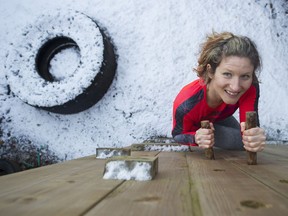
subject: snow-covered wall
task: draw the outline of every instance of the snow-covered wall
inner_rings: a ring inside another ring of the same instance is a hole
[[[166,136],[171,137],[172,115],[172,103],[179,90],[186,84],[196,78],[196,74],[192,72],[192,68],[196,66],[199,49],[199,45],[212,30],[217,32],[228,31],[248,36],[255,41],[262,57],[263,67],[260,77],[261,83],[261,94],[259,108],[260,122],[267,132],[268,139],[288,141],[288,88],[286,82],[288,78],[288,0],[237,0],[233,1],[225,0],[139,0],[135,1],[129,0],[83,0],[79,1],[73,0],[52,1],[36,0],[13,0],[7,1],[1,0],[0,17],[0,25],[1,29],[0,38],[0,110],[2,139],[6,139],[10,136],[18,137],[25,136],[34,143],[38,145],[47,145],[62,158],[70,159],[86,155],[94,154],[96,146],[126,146],[146,139],[153,136]],[[117,49],[118,61],[117,74],[109,90],[100,102],[89,109],[77,114],[67,115],[56,114],[32,107],[24,103],[10,92],[5,75],[6,71],[4,67],[11,46],[23,32],[23,27],[33,23],[37,17],[59,8],[63,10],[71,9],[80,11],[98,21],[99,25],[106,28]]]

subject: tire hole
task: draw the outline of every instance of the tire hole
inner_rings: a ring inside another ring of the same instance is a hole
[[[68,78],[73,75],[77,67],[80,63],[81,56],[80,55],[80,50],[76,47],[71,47],[62,50],[53,57],[50,62],[49,67],[49,71],[54,81],[60,81]],[[69,64],[65,64],[65,62],[69,62]]]
[[[63,50],[70,48],[73,48],[79,51],[77,52],[80,53],[80,50],[78,46],[75,41],[74,42],[71,38],[65,37],[57,37],[50,40],[44,44],[43,45],[39,50],[36,57],[36,68],[39,75],[44,79],[51,82],[58,81],[57,76],[55,77],[51,74],[49,70],[51,61],[54,57],[55,55],[59,53]]]

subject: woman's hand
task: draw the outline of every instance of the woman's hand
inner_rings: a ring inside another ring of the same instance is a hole
[[[207,129],[201,128],[196,131],[195,137],[195,141],[201,149],[202,148],[208,148],[213,146],[215,142],[214,139],[214,128],[213,123],[210,123],[210,125],[211,129]]]
[[[241,132],[243,133],[242,137],[243,145],[244,143],[244,148],[249,151],[254,152],[262,151],[264,149],[266,140],[266,137],[264,129],[257,127],[245,130],[245,122],[241,122]]]

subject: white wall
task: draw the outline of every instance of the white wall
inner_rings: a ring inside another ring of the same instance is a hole
[[[5,75],[5,68],[1,66],[0,75],[0,113],[2,117],[2,128],[5,138],[8,132],[17,137],[23,135],[39,145],[47,144],[61,157],[73,158],[94,153],[97,146],[126,146],[136,142],[140,142],[152,136],[170,136],[172,121],[172,102],[179,90],[186,84],[197,77],[191,70],[196,65],[199,46],[206,34],[212,31],[231,31],[237,34],[246,35],[255,41],[262,57],[263,69],[260,78],[262,82],[259,110],[261,124],[266,130],[269,139],[288,141],[288,103],[287,98],[288,88],[286,84],[288,77],[288,45],[288,33],[287,10],[284,6],[284,1],[255,0],[239,1],[219,0],[157,0],[123,0],[119,1],[111,0],[84,0],[78,1],[66,0],[60,1],[28,0],[24,1],[16,0],[5,1],[1,0],[0,17],[1,32],[0,37],[0,66],[5,64],[6,55],[9,51],[11,41],[17,40],[17,35],[21,35],[23,26],[33,23],[37,16],[57,8],[70,8],[81,11],[97,20],[101,26],[105,26],[113,39],[119,56],[117,74],[111,87],[103,99],[90,109],[74,115],[64,115],[49,113],[29,106],[16,97],[7,94],[8,90]]]

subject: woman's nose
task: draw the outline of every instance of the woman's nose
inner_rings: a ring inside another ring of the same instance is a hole
[[[240,90],[241,89],[240,85],[240,81],[239,78],[233,77],[235,78],[231,79],[230,87],[231,89],[232,90],[236,92]]]

